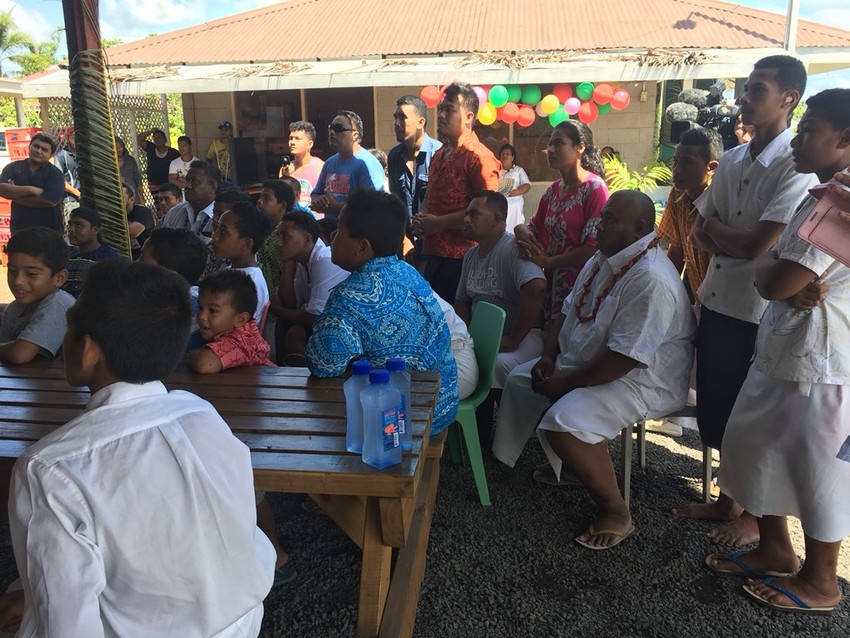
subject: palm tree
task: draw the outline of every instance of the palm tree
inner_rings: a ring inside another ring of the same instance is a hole
[[[6,76],[3,67],[3,62],[7,60],[14,54],[30,49],[34,44],[31,38],[27,35],[19,30],[12,15],[13,7],[7,11],[0,13],[0,76]]]

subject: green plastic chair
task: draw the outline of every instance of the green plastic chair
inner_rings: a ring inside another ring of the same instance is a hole
[[[496,361],[506,317],[505,311],[497,306],[486,302],[480,302],[476,305],[469,330],[474,342],[474,349],[479,371],[479,380],[476,388],[470,396],[460,401],[455,423],[451,426],[449,443],[453,460],[458,461],[462,451],[459,431],[462,430],[480,501],[483,506],[490,506],[491,502],[484,468],[476,418],[476,410],[489,394],[494,374]]]

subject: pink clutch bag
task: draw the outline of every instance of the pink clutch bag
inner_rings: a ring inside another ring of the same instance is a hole
[[[845,265],[850,267],[850,223],[841,218],[838,214],[844,209],[826,189],[824,185],[818,185],[810,190],[811,194],[820,200],[797,230],[797,235],[801,238],[820,249]]]

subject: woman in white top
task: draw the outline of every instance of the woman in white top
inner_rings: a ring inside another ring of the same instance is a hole
[[[759,326],[755,358],[735,404],[723,440],[720,488],[759,520],[760,544],[754,549],[712,554],[705,559],[709,568],[719,572],[771,578],[746,581],[745,592],[765,606],[786,611],[828,614],[842,600],[836,569],[841,542],[850,532],[850,383],[850,269],[797,236],[797,230],[818,202],[812,195],[806,195],[775,247],[758,261],[755,283],[760,294],[770,301]],[[850,165],[850,89],[830,89],[810,98],[791,145],[797,173],[816,173],[822,183]],[[787,515],[799,517],[805,537],[805,562],[801,565],[790,540],[785,519]]]
[[[499,156],[503,168],[500,175],[500,191],[502,180],[513,180],[513,184],[509,191],[502,190],[508,200],[508,213],[506,223],[506,231],[512,233],[517,225],[525,223],[524,210],[524,194],[530,190],[530,181],[524,169],[515,164],[516,156],[516,150],[510,143],[500,147]]]

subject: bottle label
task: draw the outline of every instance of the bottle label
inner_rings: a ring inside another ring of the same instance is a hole
[[[383,450],[388,451],[399,446],[398,408],[394,407],[386,410],[382,413],[383,433]]]
[[[402,396],[400,404],[398,410],[398,417],[399,435],[402,436],[407,433],[406,422],[406,397]]]

